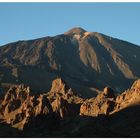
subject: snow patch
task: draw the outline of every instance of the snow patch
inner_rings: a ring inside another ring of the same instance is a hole
[[[82,37],[81,36],[80,34],[75,34],[73,37],[78,40]]]
[[[76,40],[80,40],[79,39],[87,37],[89,34],[90,36],[90,32],[86,32],[83,34],[74,34],[73,38],[75,38]]]
[[[90,32],[85,32],[83,38],[88,37],[86,36],[90,35]]]

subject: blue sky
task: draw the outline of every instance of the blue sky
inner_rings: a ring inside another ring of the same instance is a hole
[[[121,39],[131,42],[135,44],[140,45],[140,3],[0,3],[0,45],[3,45],[7,43],[16,41],[21,40],[26,40],[38,38],[46,36],[52,36],[63,33],[76,26],[81,27],[88,31],[98,32]]]

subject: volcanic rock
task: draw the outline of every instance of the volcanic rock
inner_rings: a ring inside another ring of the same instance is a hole
[[[33,94],[29,87],[22,85],[12,86],[1,100],[0,113],[0,124],[6,123],[15,128],[21,129],[20,133],[24,136],[31,137],[51,137],[55,135],[57,137],[79,136],[84,137],[101,137],[99,136],[110,137],[114,136],[117,137],[129,137],[127,136],[135,137],[139,136],[139,128],[140,120],[139,122],[140,112],[140,107],[139,109],[140,101],[140,80],[135,81],[131,88],[127,90],[121,94],[117,96],[111,87],[105,87],[103,91],[95,97],[88,99],[84,99],[80,97],[60,78],[53,80],[51,91],[47,93],[37,94]],[[92,130],[92,132],[89,131]]]
[[[127,90],[120,95],[116,98],[116,102],[117,106],[116,105],[115,111],[117,111],[121,110],[130,106],[140,105],[140,80],[136,80],[138,81],[135,81],[131,88]]]
[[[115,97],[114,92],[111,88],[107,87],[105,87],[103,92],[96,96],[98,97],[94,98],[88,99],[81,105],[80,111],[80,115],[91,116],[107,115],[111,114],[109,113],[112,112],[115,106]]]
[[[48,94],[48,98],[50,101],[54,112],[55,112],[62,118],[74,116],[79,115],[80,106],[83,102],[83,99],[80,97],[70,89],[66,83],[60,78],[55,79],[52,83],[52,86],[50,92]]]
[[[20,85],[18,86],[14,86],[9,89],[5,95],[3,100],[2,101],[0,108],[1,112],[0,111],[1,117],[1,119],[5,122],[12,125],[14,127],[21,129],[24,127],[25,123],[27,123],[29,118],[33,116],[36,116],[40,114],[44,114],[46,115],[53,111],[52,110],[52,109],[48,99],[47,99],[46,95],[39,95],[37,98],[35,95],[33,96],[30,95],[30,91],[29,87],[24,87],[24,85]]]

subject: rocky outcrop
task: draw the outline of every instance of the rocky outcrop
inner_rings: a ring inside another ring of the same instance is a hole
[[[116,98],[116,105],[115,112],[119,111],[130,106],[132,106],[139,105],[140,103],[140,80],[136,80],[138,81],[135,81],[131,88],[122,93],[121,95]]]
[[[56,93],[60,93],[63,94],[68,93],[66,92],[70,89],[69,88],[65,82],[66,81],[64,81],[60,78],[56,78],[58,79],[53,80],[52,85],[50,92]]]
[[[9,89],[1,101],[0,112],[0,118],[2,121],[12,125],[14,127],[21,129],[23,129],[25,124],[28,123],[29,120],[34,118],[35,117],[43,115],[47,115],[51,116],[51,114],[56,115],[61,119],[68,117],[79,115],[80,106],[83,102],[83,99],[79,97],[72,91],[62,79],[58,78],[59,79],[54,80],[52,84],[52,88],[51,88],[50,92],[38,95],[39,94],[36,94],[32,95],[32,94],[29,87],[25,87],[23,84],[21,85],[14,86]]]
[[[61,78],[59,78],[53,81],[51,89],[49,93],[48,94],[48,99],[50,100],[53,110],[57,114],[62,118],[74,116],[79,115],[80,106],[83,102],[83,99],[76,95]]]
[[[33,94],[29,87],[26,87],[23,85],[12,86],[7,92],[4,97],[1,97],[0,102],[0,122],[1,124],[5,123],[10,125],[9,126],[23,130],[23,135],[27,134],[27,136],[35,135],[36,136],[39,132],[39,136],[51,136],[54,134],[62,134],[62,136],[68,133],[67,131],[73,129],[68,135],[73,135],[73,133],[80,135],[86,128],[86,134],[91,129],[92,129],[95,134],[89,134],[93,136],[100,135],[102,134],[96,132],[96,128],[101,132],[103,132],[102,136],[111,136],[115,135],[120,136],[124,136],[128,135],[128,131],[130,136],[139,136],[139,126],[140,122],[139,119],[140,113],[139,115],[140,107],[139,109],[140,101],[140,80],[138,80],[133,84],[131,88],[127,90],[118,96],[116,96],[115,92],[109,87],[105,87],[103,91],[93,98],[88,99],[84,99],[78,96],[61,78],[58,78],[53,81],[51,89],[48,93],[37,94]],[[132,127],[135,126],[137,130],[136,130]],[[83,135],[88,137],[88,134]],[[123,127],[123,130],[119,129]],[[105,131],[103,130],[105,127]]]
[[[114,92],[111,88],[107,87],[105,87],[103,92],[98,95],[97,96],[96,98],[92,98],[85,101],[81,106],[80,111],[80,115],[89,116],[94,116],[105,115],[109,115],[110,113],[111,112],[112,112],[115,106],[115,97]]]
[[[125,91],[121,94],[116,97],[112,89],[108,87],[104,88],[104,91],[98,95],[97,96],[96,98],[87,99],[81,106],[80,111],[80,115],[91,116],[108,115],[110,115],[120,111],[121,110],[129,107],[134,106],[140,105],[140,80],[136,80],[138,81],[135,81],[131,88]]]
[[[116,97],[114,91],[109,87],[105,87],[103,91],[94,98],[86,99],[86,100],[78,96],[68,86],[61,78],[57,78],[52,82],[52,86],[50,91],[48,93],[44,93],[39,95],[37,94],[32,95],[32,94],[29,87],[25,87],[23,84],[21,85],[11,87],[7,92],[1,101],[0,110],[0,118],[2,121],[12,125],[14,127],[18,128],[23,129],[24,125],[30,120],[30,118],[36,117],[39,115],[46,115],[55,114],[58,118],[63,119],[72,117],[80,115],[83,116],[91,116],[95,117],[105,115],[110,115],[121,110],[130,106],[140,104],[140,80],[136,81],[132,86],[132,87],[120,95]]]
[[[46,115],[52,112],[52,109],[48,99],[47,99],[46,95],[33,96],[31,95],[30,94],[31,91],[30,91],[29,87],[24,87],[24,85],[20,85],[18,86],[14,86],[9,89],[5,95],[1,103],[0,109],[1,119],[5,122],[12,125],[14,127],[16,127],[20,129],[23,129],[24,126],[28,121],[30,117],[34,116],[34,117],[40,114],[44,114]]]

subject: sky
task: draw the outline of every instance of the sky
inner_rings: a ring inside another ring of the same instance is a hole
[[[74,27],[81,27],[88,31],[93,32],[97,32],[101,33],[130,42],[135,44],[140,45],[140,3],[0,3],[0,46],[8,43],[13,42],[20,40],[27,40],[39,38],[47,36],[54,36],[65,32]]]

